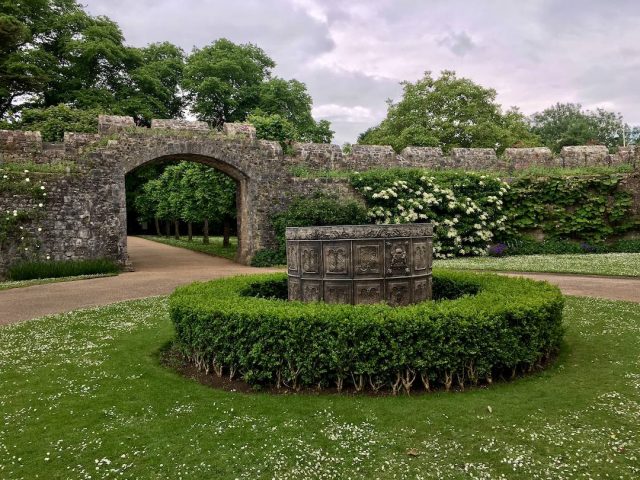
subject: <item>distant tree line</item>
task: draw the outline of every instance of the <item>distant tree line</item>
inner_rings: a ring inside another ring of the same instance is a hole
[[[527,118],[515,107],[504,111],[496,101],[496,91],[479,85],[468,79],[457,77],[453,71],[443,71],[437,79],[429,72],[416,82],[403,82],[403,96],[398,102],[389,101],[387,116],[380,124],[365,131],[358,138],[358,143],[392,145],[397,152],[408,146],[441,147],[445,152],[457,147],[468,148],[476,147],[495,148],[499,153],[510,147],[523,147],[546,146],[557,154],[564,145],[604,144],[611,150],[623,145],[637,142],[640,130],[625,123],[620,114],[600,109],[593,111],[583,109],[580,104],[559,103]]]

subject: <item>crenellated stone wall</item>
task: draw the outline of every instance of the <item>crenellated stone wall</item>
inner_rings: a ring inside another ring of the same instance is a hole
[[[437,147],[407,147],[399,155],[389,146],[354,145],[350,153],[344,153],[339,146],[326,144],[292,143],[290,153],[285,154],[279,143],[257,139],[254,127],[248,124],[226,124],[222,131],[210,130],[205,123],[182,120],[153,120],[150,128],[137,127],[131,117],[100,116],[98,134],[67,132],[62,143],[44,143],[39,132],[0,131],[0,169],[6,164],[31,163],[45,165],[65,164],[65,168],[57,169],[58,174],[46,177],[48,197],[42,215],[39,219],[41,251],[53,259],[110,258],[123,264],[127,262],[126,229],[125,174],[149,162],[178,159],[196,161],[215,167],[235,179],[238,185],[238,226],[239,238],[238,261],[248,263],[258,250],[274,246],[275,238],[270,219],[274,213],[283,210],[294,197],[321,192],[341,198],[360,198],[345,180],[323,177],[313,171],[364,171],[375,168],[402,168],[417,167],[430,169],[505,170],[521,169],[536,165],[555,166],[630,165],[640,168],[640,148],[627,147],[612,155],[601,147],[566,147],[558,158],[545,148],[509,149],[499,158],[493,149],[454,149],[447,156]],[[0,212],[33,208],[32,198],[0,191]],[[13,239],[0,247],[0,277],[7,266],[25,255],[19,249],[19,239]],[[297,172],[301,169],[310,174],[301,176]]]

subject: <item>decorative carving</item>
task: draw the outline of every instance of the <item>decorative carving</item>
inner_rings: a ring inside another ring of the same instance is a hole
[[[410,274],[408,248],[410,244],[406,241],[399,241],[397,242],[387,242],[387,274],[398,276],[406,275]]]
[[[321,240],[354,239],[381,238],[403,238],[433,236],[433,229],[431,224],[405,224],[403,225],[368,225],[346,226],[308,227],[288,227],[286,230],[286,239],[291,240]]]
[[[326,282],[325,285],[324,298],[325,302],[330,303],[351,303],[351,283],[336,283]]]
[[[355,287],[356,293],[355,304],[371,304],[380,302],[383,300],[382,291],[382,284],[378,281],[362,281],[356,283]]]
[[[428,250],[428,246],[426,242],[414,242],[413,245],[414,255],[413,259],[414,263],[414,271],[420,271],[428,269],[428,261],[429,255]]]
[[[408,282],[393,282],[389,284],[388,291],[388,297],[387,299],[390,305],[395,306],[399,306],[411,304],[410,293]]]
[[[320,301],[322,299],[320,293],[320,282],[314,281],[315,282],[304,281],[302,289],[302,293],[303,301],[308,302]]]
[[[297,242],[287,242],[287,256],[288,270],[297,272],[299,268],[299,248]]]
[[[348,273],[348,266],[347,262],[348,258],[346,247],[336,246],[331,246],[326,249],[325,260],[325,264],[327,273],[338,274],[344,274]]]
[[[428,296],[428,288],[427,279],[422,279],[418,280],[414,280],[414,295],[413,302],[416,303],[421,302],[427,300]]]
[[[380,274],[381,270],[381,262],[380,247],[377,245],[356,245],[356,251],[355,270],[356,274],[361,275],[372,274],[370,275]]]
[[[287,250],[290,300],[300,299],[307,302],[324,301],[328,303],[369,304],[384,302],[394,306],[405,305],[431,299],[431,234],[425,235],[419,234],[432,231],[430,224],[417,225],[405,224],[399,225],[317,227],[287,229]]]
[[[301,300],[301,296],[300,281],[296,279],[290,278],[288,284],[289,300]]]
[[[305,273],[319,273],[319,258],[318,249],[311,247],[303,247],[302,252],[302,271]]]

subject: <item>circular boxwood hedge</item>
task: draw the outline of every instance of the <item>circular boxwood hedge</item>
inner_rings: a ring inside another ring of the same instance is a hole
[[[364,390],[390,390],[395,393],[420,386],[425,389],[489,383],[498,376],[513,376],[546,361],[561,342],[563,298],[558,288],[547,283],[495,275],[442,271],[433,271],[434,300],[405,307],[391,307],[383,304],[369,305],[338,305],[287,301],[286,274],[238,277],[179,287],[170,297],[170,314],[176,330],[176,346],[201,369],[230,377],[239,376],[251,385],[297,389],[309,387]]]

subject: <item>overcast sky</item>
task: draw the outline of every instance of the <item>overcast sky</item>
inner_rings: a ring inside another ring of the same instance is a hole
[[[188,52],[194,47],[202,47],[223,36],[238,43],[255,42],[277,63],[276,74],[287,79],[295,78],[306,83],[314,101],[314,117],[330,120],[336,133],[335,143],[353,142],[359,133],[376,124],[386,115],[386,98],[398,99],[401,93],[400,80],[417,80],[426,69],[435,72],[450,69],[498,92],[498,101],[506,108],[515,104],[527,115],[557,102],[578,102],[589,108],[603,107],[622,113],[629,124],[640,124],[640,1],[632,0],[300,0],[82,0],[91,14],[108,16],[120,25],[129,44],[136,46],[167,40],[180,46]]]

